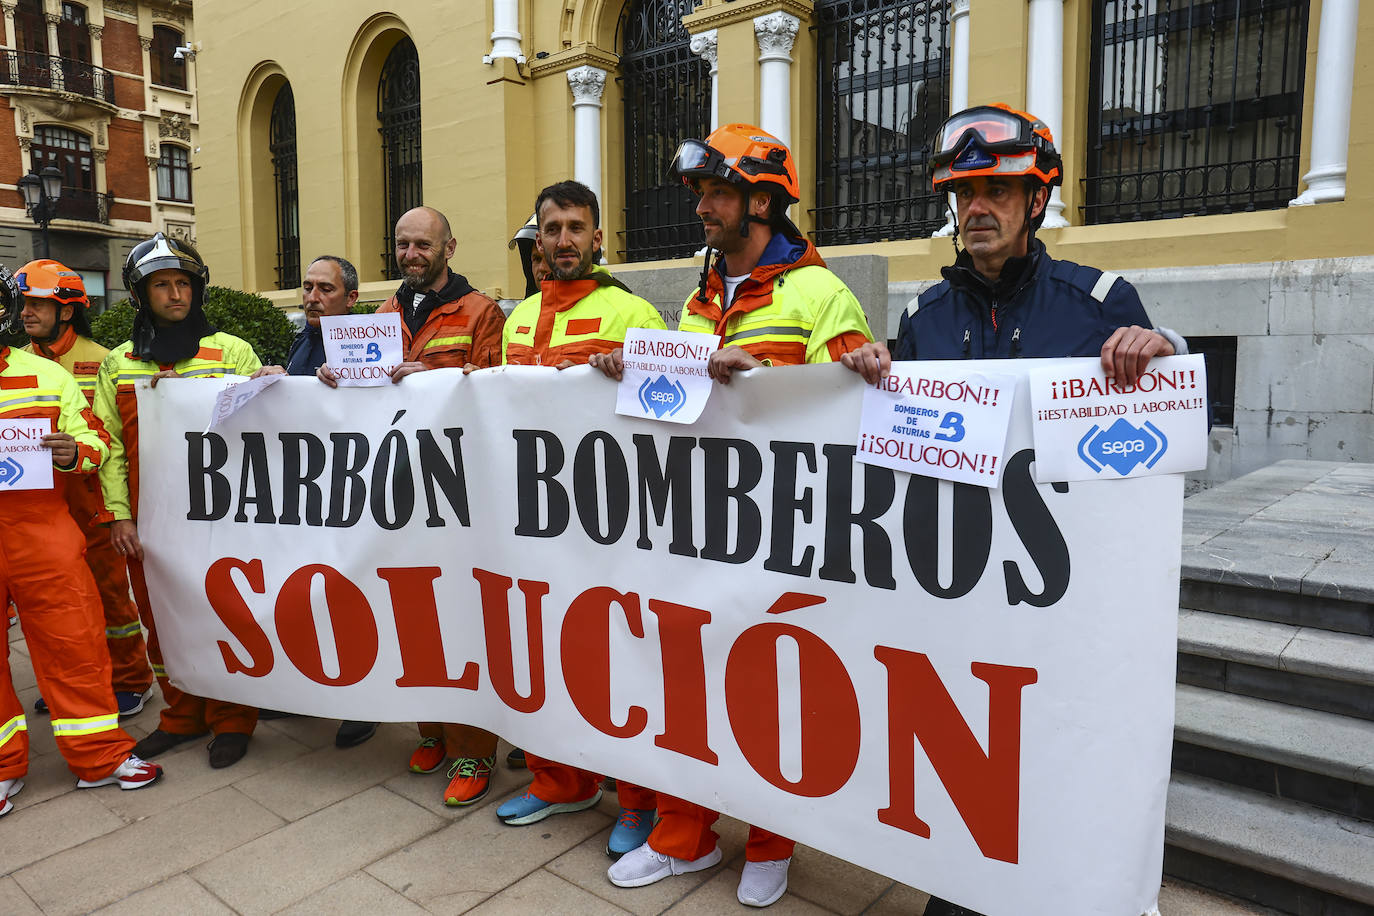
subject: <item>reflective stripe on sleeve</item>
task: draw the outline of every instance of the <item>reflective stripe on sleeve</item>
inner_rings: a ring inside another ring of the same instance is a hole
[[[141,625],[137,620],[131,623],[119,626],[107,626],[105,629],[105,635],[107,639],[117,639],[134,637],[141,634]]]
[[[459,336],[437,337],[432,339],[426,343],[423,349],[426,350],[433,348],[445,346],[464,345],[471,346],[472,342],[472,335],[457,335]]]
[[[165,666],[161,664],[153,663],[150,660],[150,667],[155,676],[161,678],[166,676],[166,671]]]

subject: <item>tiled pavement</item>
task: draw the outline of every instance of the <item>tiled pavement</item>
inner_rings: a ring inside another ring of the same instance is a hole
[[[490,797],[475,808],[447,809],[440,803],[445,774],[414,776],[403,768],[416,739],[413,725],[385,724],[370,742],[344,751],[332,746],[336,722],[295,717],[260,723],[245,759],[225,770],[209,769],[203,741],[195,741],[160,759],[168,774],[155,786],[129,793],[110,787],[77,792],[42,716],[30,715],[31,767],[12,813],[0,820],[0,916],[85,913],[186,916],[201,914],[482,914],[703,914],[752,912],[734,900],[746,832],[742,824],[722,818],[724,866],[639,889],[618,889],[607,881],[604,847],[616,809],[610,793],[598,808],[523,828],[507,828],[494,819],[493,806],[527,781],[527,772],[501,769]],[[925,894],[822,853],[799,846],[791,871],[790,892],[767,911],[772,914],[920,914]],[[1259,912],[1186,887],[1167,885],[1160,896],[1162,916],[1242,916]],[[10,663],[20,700],[29,711],[38,692],[18,626],[10,630]],[[156,726],[159,700],[125,725],[138,738]]]

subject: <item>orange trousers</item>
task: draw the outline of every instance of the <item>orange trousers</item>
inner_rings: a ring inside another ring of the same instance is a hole
[[[659,819],[648,840],[650,847],[661,854],[689,860],[700,858],[716,847],[719,837],[712,828],[719,816],[718,812],[687,801],[659,793],[658,798]],[[791,858],[795,845],[794,841],[754,826],[750,826],[746,850],[746,861],[761,862]]]
[[[118,726],[118,711],[111,687],[111,667],[103,633],[103,616],[96,587],[84,560],[84,537],[69,513],[58,489],[0,493],[0,608],[14,600],[40,692],[48,704],[57,747],[73,773],[80,779],[103,779],[129,757],[135,742]],[[28,769],[27,721],[12,684],[8,640],[0,657],[0,780],[21,777]]]
[[[109,529],[98,520],[106,513],[96,477],[92,475],[70,475],[65,494],[69,508],[85,536],[87,564],[93,575],[104,611],[104,632],[112,667],[112,687],[115,692],[144,692],[152,685],[154,678],[147,657],[147,649],[137,609],[130,597],[130,587],[125,558],[116,552],[110,541]]]
[[[599,775],[586,770],[539,757],[526,751],[527,766],[533,775],[533,781],[527,791],[543,801],[554,803],[566,803],[584,800],[593,795],[602,779]],[[651,810],[657,808],[657,796],[654,791],[617,779],[617,792],[620,805],[624,809]]]
[[[254,730],[258,715],[258,708],[215,699],[199,697],[182,691],[170,682],[166,675],[148,595],[142,562],[130,559],[127,566],[135,601],[144,625],[148,630],[147,649],[152,669],[167,705],[161,712],[159,728],[169,733],[183,735],[198,735],[208,730],[217,735],[225,733],[251,734]]]

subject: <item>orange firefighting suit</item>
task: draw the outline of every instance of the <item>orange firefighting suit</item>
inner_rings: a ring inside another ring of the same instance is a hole
[[[105,507],[98,478],[95,474],[69,475],[66,481],[65,496],[70,511],[85,535],[87,563],[94,577],[104,610],[105,636],[112,666],[112,686],[115,692],[143,693],[152,685],[154,678],[147,659],[147,650],[137,609],[132,601],[125,558],[116,552],[110,540],[108,525],[114,519]],[[110,351],[89,338],[78,335],[69,325],[52,345],[30,344],[24,350],[55,361],[74,376],[89,405],[93,405],[95,383],[100,364]]]
[[[665,322],[648,301],[632,294],[603,267],[595,266],[587,278],[576,280],[545,279],[540,292],[518,304],[507,319],[503,342],[503,357],[507,364],[554,366],[567,360],[584,365],[593,353],[609,352],[622,344],[627,330],[634,328],[665,329]],[[528,791],[541,800],[553,803],[568,803],[588,799],[596,790],[601,777],[585,770],[526,753],[527,765],[534,777]],[[657,807],[655,792],[617,779],[618,798],[622,809],[651,810]]]
[[[740,283],[727,307],[722,273],[723,260],[718,260],[710,272],[705,289],[694,292],[685,305],[679,330],[715,334],[723,346],[738,345],[770,367],[829,362],[873,339],[860,303],[838,278],[828,270],[812,243],[778,234],[773,237],[750,276]],[[690,802],[659,794],[659,819],[647,843],[661,854],[689,860],[698,858],[715,849],[718,837],[712,829],[719,813]],[[751,825],[746,850],[746,861],[757,862],[790,858],[795,844],[791,840]]]
[[[185,378],[214,378],[229,374],[250,375],[262,366],[248,342],[220,331],[202,338],[196,355],[167,366],[134,358],[130,341],[111,351],[100,366],[95,385],[95,411],[110,435],[110,459],[100,468],[100,481],[106,505],[115,520],[136,520],[138,497],[138,421],[135,382],[146,381],[161,370],[172,369]],[[259,711],[254,707],[186,694],[170,682],[166,676],[141,561],[128,558],[128,571],[137,609],[149,632],[147,644],[149,659],[167,705],[161,712],[160,729],[171,734],[192,735],[206,732],[252,734]]]
[[[131,755],[134,742],[118,725],[118,711],[111,687],[111,667],[103,635],[103,622],[98,591],[84,560],[84,538],[67,510],[60,487],[25,490],[8,489],[10,482],[19,483],[12,469],[0,485],[0,608],[14,600],[40,691],[49,705],[56,744],[72,772],[80,779],[103,779]],[[27,418],[47,419],[51,430],[68,433],[77,440],[78,454],[69,474],[91,474],[109,453],[102,426],[90,411],[74,379],[57,364],[27,353],[0,347],[0,421]],[[28,772],[28,725],[11,681],[8,640],[0,657],[0,780],[17,778]]]

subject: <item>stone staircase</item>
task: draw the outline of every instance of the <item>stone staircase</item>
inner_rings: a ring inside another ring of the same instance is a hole
[[[1303,916],[1374,915],[1374,465],[1286,460],[1191,498],[1185,504],[1174,755],[1166,827],[1165,874],[1280,911]]]

